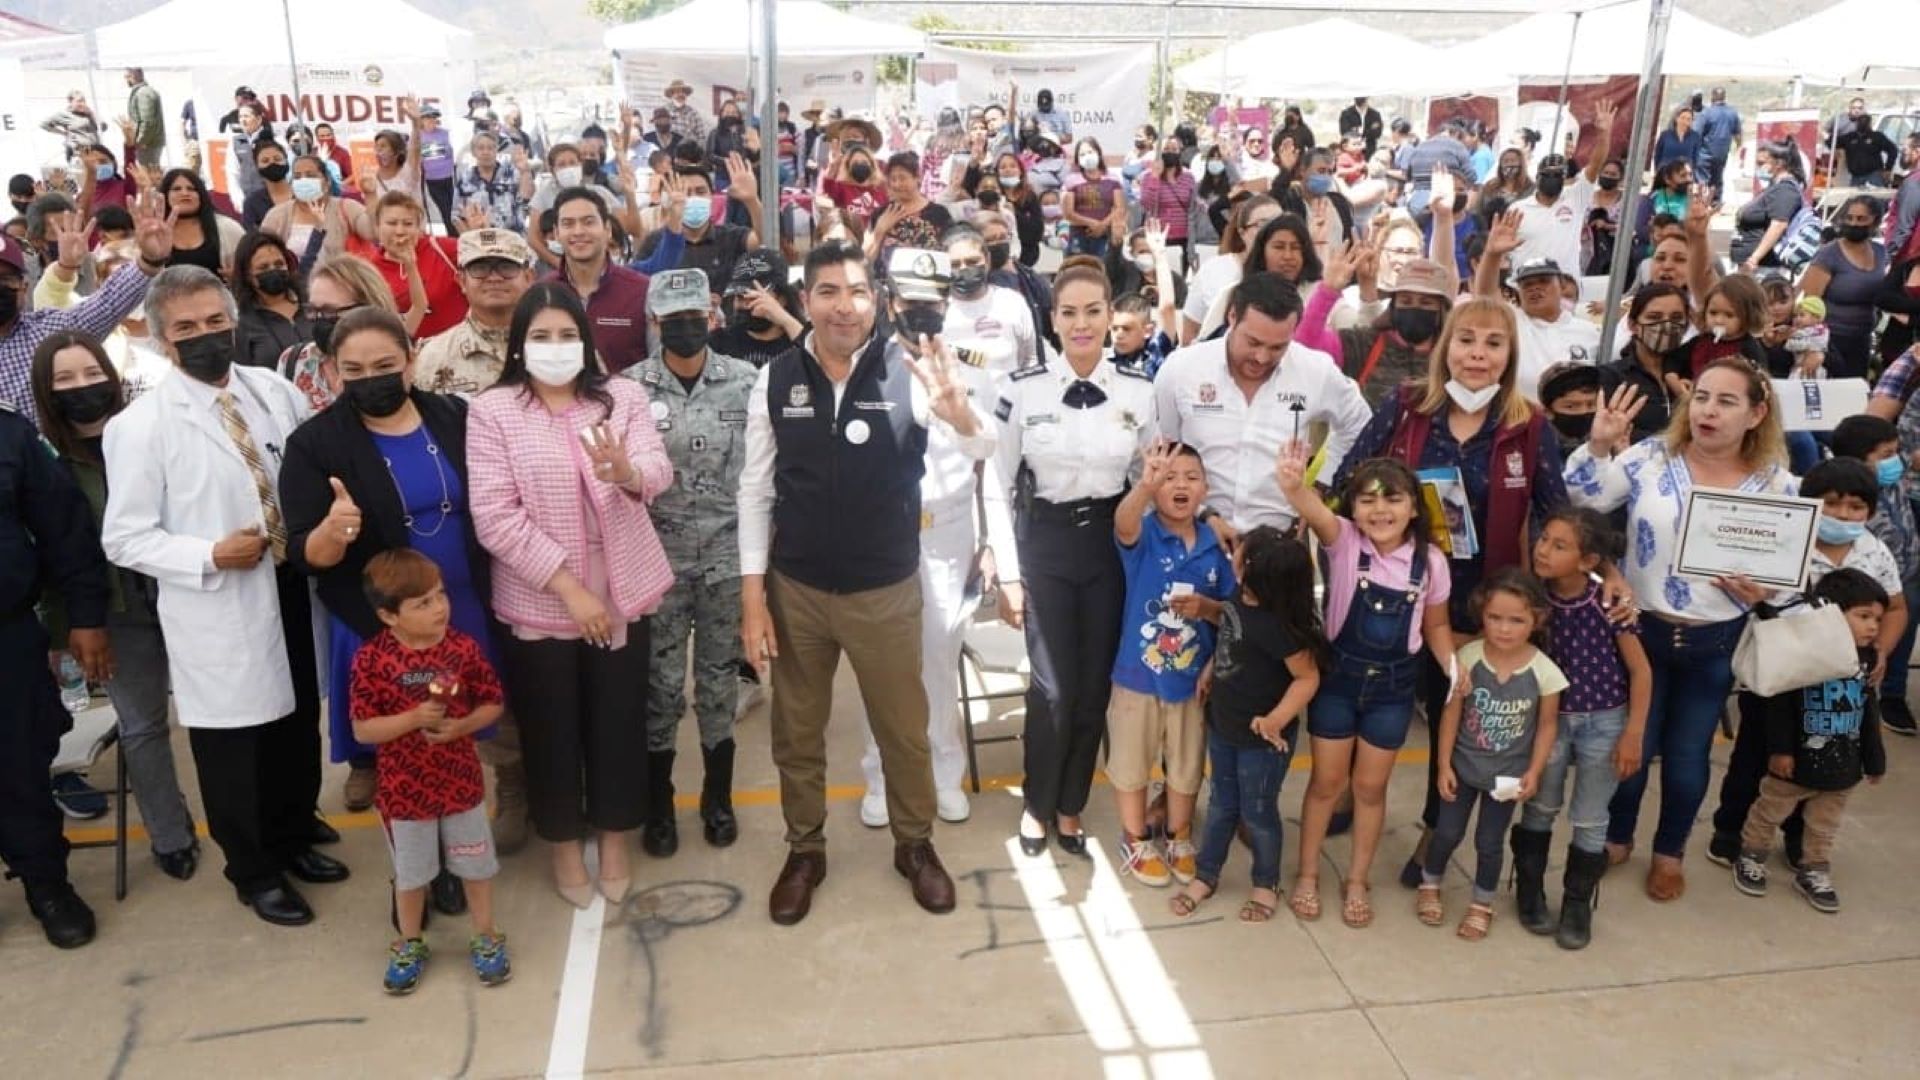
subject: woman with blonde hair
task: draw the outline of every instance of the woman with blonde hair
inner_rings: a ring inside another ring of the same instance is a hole
[[[341,381],[332,358],[332,331],[343,314],[364,307],[397,313],[391,292],[375,267],[355,255],[343,254],[324,258],[309,275],[304,313],[314,340],[283,352],[277,367],[306,396],[316,412],[326,409],[339,395]],[[412,334],[425,310],[420,305],[402,320]]]
[[[1679,530],[1690,492],[1697,486],[1779,495],[1796,491],[1769,377],[1738,355],[1714,361],[1700,373],[1683,408],[1677,408],[1666,430],[1627,448],[1631,424],[1644,402],[1639,389],[1623,384],[1596,411],[1588,442],[1567,458],[1565,481],[1575,504],[1605,511],[1626,507],[1629,547],[1622,569],[1652,620],[1642,637],[1652,669],[1653,685],[1640,770],[1621,784],[1611,803],[1607,840],[1609,863],[1622,863],[1631,855],[1640,804],[1648,783],[1645,761],[1657,756],[1662,760],[1660,809],[1646,889],[1657,902],[1677,899],[1686,889],[1681,863],[1690,831],[1706,793],[1710,771],[1709,754],[1719,716],[1732,687],[1731,658],[1752,605],[1767,597],[1766,591],[1742,575],[1705,582],[1681,576],[1675,569]]]

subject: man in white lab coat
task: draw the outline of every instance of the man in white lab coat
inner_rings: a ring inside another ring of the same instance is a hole
[[[108,425],[104,441],[109,493],[101,540],[111,562],[156,579],[176,707],[190,738],[209,830],[226,858],[226,874],[244,903],[271,924],[303,925],[314,915],[285,875],[309,882],[342,881],[347,867],[312,850],[320,776],[319,699],[308,582],[284,564],[285,530],[278,497],[279,459],[287,437],[310,412],[303,396],[271,371],[235,366],[235,302],[217,277],[199,267],[175,266],[155,277],[146,300],[147,324],[180,371],[138,399]]]

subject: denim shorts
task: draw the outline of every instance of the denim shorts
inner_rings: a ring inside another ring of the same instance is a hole
[[[1353,685],[1336,673],[1322,684],[1309,706],[1307,728],[1311,736],[1329,739],[1359,738],[1371,746],[1385,750],[1398,750],[1405,744],[1411,724],[1414,699],[1410,689],[1404,696],[1372,693]]]

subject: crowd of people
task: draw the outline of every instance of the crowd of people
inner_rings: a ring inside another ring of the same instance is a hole
[[[241,87],[221,184],[151,135],[159,98],[137,72],[117,146],[77,93],[60,123],[74,169],[16,176],[0,257],[0,632],[7,678],[0,732],[0,851],[54,945],[90,941],[94,917],[68,882],[61,815],[102,811],[99,793],[48,770],[68,717],[53,671],[72,664],[113,704],[134,798],[164,874],[193,877],[201,854],[168,737],[170,715],[187,729],[204,822],[239,899],[270,924],[313,920],[299,886],[345,881],[320,804],[323,752],[345,769],[344,805],[378,811],[392,859],[392,941],[382,985],[403,994],[423,977],[428,913],[470,913],[469,962],[486,986],[512,973],[488,883],[532,834],[549,845],[553,887],[572,906],[622,899],[652,859],[677,852],[676,747],[691,680],[704,841],[734,843],[735,719],[767,691],[788,853],[768,896],[775,923],[804,920],[826,876],[826,735],[840,656],[850,659],[868,727],[860,821],[892,832],[895,867],[926,911],[955,907],[933,823],[969,820],[956,664],[983,594],[1028,644],[1020,850],[1087,855],[1085,816],[1102,756],[1121,825],[1120,869],[1189,917],[1220,890],[1236,833],[1253,853],[1242,921],[1319,918],[1326,837],[1351,829],[1353,852],[1336,904],[1348,927],[1370,926],[1388,788],[1416,717],[1430,732],[1421,838],[1398,874],[1423,924],[1445,920],[1444,870],[1472,824],[1477,859],[1459,936],[1486,937],[1510,849],[1519,923],[1572,949],[1589,943],[1599,878],[1632,857],[1653,760],[1662,790],[1645,889],[1675,901],[1723,712],[1739,727],[1706,854],[1757,895],[1780,827],[1795,888],[1823,912],[1839,909],[1829,853],[1849,788],[1886,771],[1881,731],[1915,734],[1905,694],[1920,558],[1909,466],[1920,447],[1920,363],[1909,322],[1920,309],[1920,141],[1906,145],[1894,212],[1870,194],[1846,202],[1833,233],[1796,253],[1807,176],[1792,143],[1759,146],[1760,194],[1738,211],[1727,270],[1708,243],[1737,119],[1686,109],[1657,149],[1640,221],[1621,220],[1643,162],[1613,157],[1614,110],[1600,106],[1585,162],[1454,119],[1424,136],[1357,99],[1323,144],[1298,108],[1137,134],[1129,149],[1078,136],[1048,90],[887,127],[814,104],[764,136],[736,99],[694,103],[688,85],[547,145],[476,91],[467,146],[454,145],[436,105],[411,101],[359,174],[330,127],[277,119]],[[1739,576],[1705,582],[1674,571],[1680,510],[1694,485],[1821,499],[1809,592],[1846,612],[1860,661],[1848,674],[1767,697],[1735,688],[1730,658],[1750,620],[1792,599]],[[1784,432],[1776,379],[1857,378],[1883,368],[1868,411],[1817,435]],[[1579,276],[1631,243],[1635,278],[1616,341],[1577,302]],[[1279,788],[1296,752],[1312,757],[1293,887],[1283,896]],[[1572,831],[1558,913],[1544,890],[1553,824],[1563,810]],[[756,162],[777,154],[781,191],[760,191]]]

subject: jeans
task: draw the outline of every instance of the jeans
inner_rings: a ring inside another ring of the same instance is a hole
[[[1732,687],[1731,657],[1745,624],[1745,616],[1719,623],[1685,626],[1650,617],[1641,636],[1652,668],[1652,698],[1646,725],[1641,769],[1621,783],[1610,804],[1607,841],[1625,846],[1633,842],[1651,761],[1657,756],[1661,761],[1660,815],[1653,840],[1654,854],[1681,858],[1692,826],[1706,793],[1710,774],[1709,752],[1719,716]]]
[[[1490,792],[1459,784],[1453,801],[1440,800],[1433,834],[1428,847],[1423,876],[1425,884],[1438,884],[1449,860],[1464,838],[1468,819],[1478,804],[1479,812],[1475,833],[1476,867],[1474,875],[1474,900],[1481,903],[1490,902],[1497,891],[1503,864],[1506,838],[1517,804],[1511,801],[1496,801]]]
[[[1522,806],[1521,828],[1548,833],[1565,803],[1568,768],[1577,768],[1568,816],[1574,849],[1594,854],[1603,851],[1608,817],[1608,805],[1618,786],[1612,763],[1613,751],[1628,722],[1625,706],[1592,712],[1559,714],[1555,744],[1543,769],[1537,794]]]
[[[1283,829],[1276,802],[1292,756],[1292,745],[1283,751],[1266,744],[1244,749],[1208,731],[1208,748],[1212,779],[1208,807],[1197,864],[1197,878],[1216,890],[1239,823],[1247,824],[1254,860],[1251,878],[1254,888],[1278,888],[1283,842]]]
[[[1070,235],[1067,241],[1066,248],[1067,255],[1088,255],[1097,258],[1105,258],[1110,240],[1106,235],[1086,235]]]
[[[1909,675],[1909,666],[1916,642],[1916,630],[1920,628],[1920,621],[1912,617],[1920,604],[1920,576],[1905,583],[1904,591],[1909,615],[1909,621],[1901,637],[1888,655],[1885,675],[1880,688],[1881,702],[1905,702]]]

